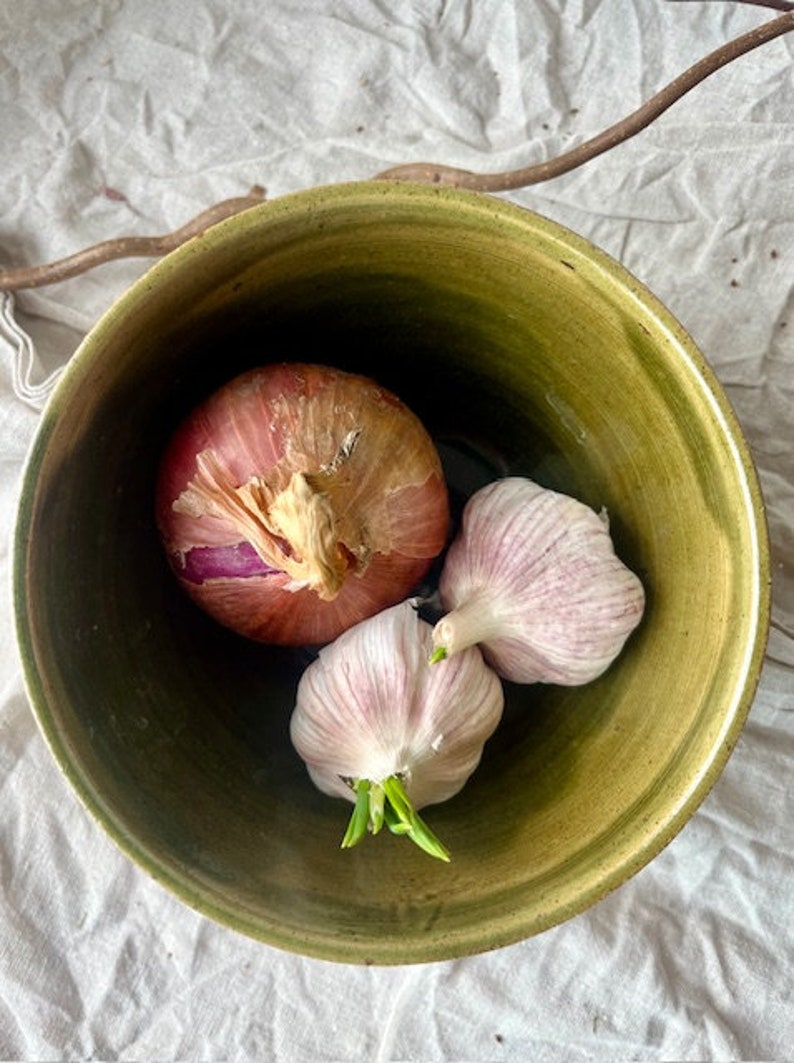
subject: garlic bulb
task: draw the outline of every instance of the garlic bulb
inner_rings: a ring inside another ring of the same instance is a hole
[[[606,518],[580,502],[520,477],[509,477],[486,486],[471,497],[464,510],[461,531],[449,549],[438,588],[445,615],[434,628],[434,662],[479,643],[485,658],[503,678],[521,683],[542,682],[576,686],[593,680],[608,668],[641,618],[645,599],[641,581],[616,557]]]
[[[356,804],[342,847],[356,845],[368,828],[375,834],[385,822],[395,833],[404,833],[434,856],[447,860],[447,851],[416,813],[417,808],[446,800],[459,791],[479,763],[484,743],[496,728],[503,710],[502,685],[475,646],[461,653],[443,669],[427,667],[432,646],[432,628],[407,600],[357,624],[324,648],[301,677],[291,724],[291,739],[316,786],[327,794],[344,797]]]

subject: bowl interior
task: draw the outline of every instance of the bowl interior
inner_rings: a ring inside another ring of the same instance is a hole
[[[576,914],[644,865],[680,828],[713,783],[738,734],[752,696],[765,641],[767,556],[760,497],[749,457],[724,397],[691,341],[659,303],[616,263],[558,225],[496,199],[439,189],[366,182],[287,196],[224,223],[157,264],[98,323],[68,367],[42,422],[26,471],[18,525],[15,568],[18,632],[31,698],[52,750],[83,800],[125,851],[190,904],[217,920],[279,947],[346,962],[413,962],[461,955],[513,942]],[[504,473],[526,475],[608,511],[617,552],[642,578],[648,595],[646,617],[617,662],[600,680],[579,689],[507,686],[506,715],[463,793],[425,816],[453,853],[445,866],[387,833],[344,852],[338,846],[351,806],[316,792],[288,740],[289,717],[306,653],[259,646],[223,630],[189,603],[166,568],[153,523],[153,484],[159,456],[176,421],[215,386],[246,368],[274,360],[312,360],[366,373],[397,393],[423,419],[442,451],[456,509],[474,488]]]

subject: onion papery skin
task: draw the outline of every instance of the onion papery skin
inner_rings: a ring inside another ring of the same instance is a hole
[[[449,529],[448,495],[438,451],[423,425],[400,399],[367,377],[314,363],[275,363],[245,372],[219,389],[195,409],[176,430],[163,455],[157,480],[156,523],[173,572],[189,596],[221,624],[253,640],[281,645],[318,645],[331,641],[349,627],[408,596],[446,545]]]

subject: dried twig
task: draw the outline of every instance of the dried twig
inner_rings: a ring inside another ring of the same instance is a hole
[[[589,140],[553,159],[516,170],[490,174],[478,173],[433,163],[414,163],[394,167],[375,175],[375,179],[434,183],[484,192],[508,191],[547,181],[570,171],[637,134],[684,95],[717,70],[750,51],[794,29],[794,12],[788,0],[737,0],[788,12],[717,48],[667,85],[634,112]],[[261,202],[264,196],[263,188],[254,185],[248,196],[223,201],[208,209],[174,232],[157,237],[124,237],[99,243],[62,260],[40,266],[0,271],[0,292],[41,286],[61,281],[113,259],[132,256],[155,256],[167,253],[214,224]]]
[[[772,20],[723,45],[703,58],[652,97],[637,110],[597,135],[567,152],[548,161],[511,171],[491,174],[484,174],[431,163],[419,163],[396,166],[377,175],[379,179],[428,182],[484,192],[497,192],[517,189],[552,179],[570,171],[637,134],[684,95],[707,77],[740,56],[794,29],[794,12]]]
[[[112,260],[127,257],[157,257],[170,252],[191,238],[200,234],[214,224],[259,204],[264,200],[265,190],[257,185],[251,188],[247,196],[231,198],[220,202],[203,211],[183,226],[167,234],[147,237],[129,236],[112,239],[93,245],[70,256],[48,264],[0,271],[0,291],[9,291],[43,286],[67,279]]]
[[[794,11],[794,0],[735,0],[735,2],[764,7],[784,12]],[[691,0],[667,0],[667,2],[691,2]],[[705,0],[705,2],[724,2],[724,0]]]

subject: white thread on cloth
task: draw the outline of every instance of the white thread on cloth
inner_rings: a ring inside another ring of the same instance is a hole
[[[42,372],[35,346],[31,338],[18,324],[14,315],[14,299],[11,292],[2,292],[0,300],[0,354],[3,360],[9,359],[12,373],[13,390],[16,396],[39,411],[44,407],[62,371],[61,366],[39,380],[34,379]]]

